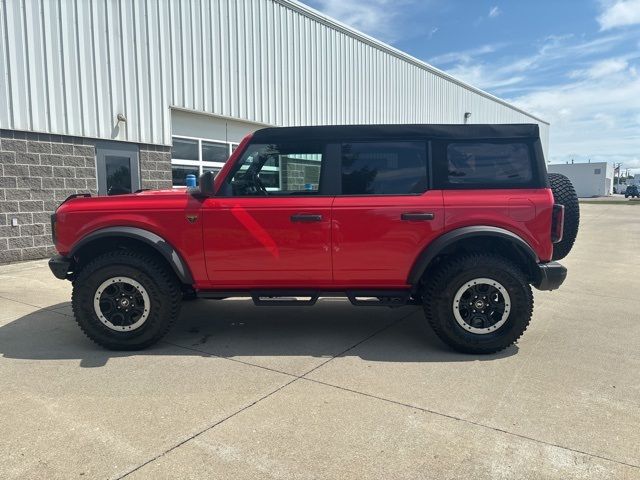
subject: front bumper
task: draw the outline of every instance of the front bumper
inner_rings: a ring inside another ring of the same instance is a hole
[[[65,279],[69,278],[69,273],[71,262],[71,260],[65,257],[57,255],[50,259],[48,263],[51,270],[54,276],[60,279]]]
[[[538,264],[538,280],[533,286],[540,290],[554,290],[561,286],[567,275],[567,268],[557,262],[547,262],[549,263]]]

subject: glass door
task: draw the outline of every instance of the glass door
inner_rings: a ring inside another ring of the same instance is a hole
[[[125,194],[134,192],[140,188],[139,153],[137,145],[111,142],[106,143],[96,144],[97,175],[98,179],[98,195],[114,195]]]

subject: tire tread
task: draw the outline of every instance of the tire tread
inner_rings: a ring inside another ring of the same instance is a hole
[[[155,258],[142,252],[131,250],[111,250],[95,258],[85,265],[73,281],[72,300],[72,308],[76,322],[84,334],[95,343],[110,350],[136,350],[148,347],[155,343],[169,331],[177,320],[180,308],[180,302],[182,295],[179,284],[174,274],[170,271]],[[170,310],[168,319],[152,337],[142,342],[134,343],[117,342],[105,335],[97,335],[87,328],[87,322],[80,306],[81,302],[79,297],[83,294],[82,287],[90,275],[99,269],[117,264],[135,264],[141,262],[145,265],[146,272],[169,299]]]
[[[579,227],[580,215],[578,198],[574,188],[570,180],[564,175],[556,173],[549,173],[548,176],[551,188],[554,195],[555,202],[565,207],[565,219],[563,240],[553,245],[553,260],[559,260],[565,258],[571,250],[575,242]]]
[[[516,342],[528,328],[533,313],[534,303],[532,291],[524,274],[518,266],[508,259],[501,256],[487,253],[471,253],[455,257],[442,265],[430,274],[429,279],[424,283],[423,298],[425,318],[437,336],[445,343],[462,352],[478,354],[487,354],[499,352]],[[528,302],[524,326],[510,342],[499,346],[490,346],[474,345],[473,347],[453,342],[448,334],[444,330],[442,321],[438,316],[432,303],[442,289],[447,287],[447,281],[455,272],[462,271],[479,266],[483,266],[489,264],[503,269],[513,276],[526,287]]]

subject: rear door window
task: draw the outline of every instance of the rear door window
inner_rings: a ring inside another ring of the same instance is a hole
[[[415,194],[423,193],[427,188],[427,155],[426,142],[397,141],[393,142],[370,142],[341,143],[341,195]]]
[[[484,187],[507,188],[514,186],[525,186],[531,184],[533,177],[530,149],[528,144],[516,142],[511,143],[469,142],[452,143],[446,143],[445,158],[438,154],[440,162],[444,161],[446,165],[446,172],[439,172],[445,184],[453,188],[460,187]]]

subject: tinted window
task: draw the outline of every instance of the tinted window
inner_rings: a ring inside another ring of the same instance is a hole
[[[422,142],[360,142],[356,143],[345,143],[341,145],[342,195],[402,194],[423,193],[427,187],[427,165],[426,144]]]
[[[130,158],[128,157],[115,156],[105,155],[107,195],[114,195],[132,193],[131,170],[131,165]]]
[[[447,179],[450,185],[493,185],[526,184],[532,181],[532,169],[528,145],[521,143],[476,143],[451,143],[447,145],[446,156],[448,167]]]
[[[202,161],[221,162],[226,162],[229,156],[229,145],[225,143],[218,143],[202,141]]]
[[[193,160],[199,160],[198,144],[198,140],[182,139],[177,138],[173,137],[173,144],[171,153],[173,159]]]
[[[305,195],[311,195],[319,193],[323,154],[323,146],[312,142],[271,144],[258,144],[250,145],[227,182],[231,185],[230,193],[235,196]]]
[[[173,186],[186,186],[186,176],[191,174],[196,176],[196,183],[198,182],[199,172],[199,166],[177,165],[173,164],[172,167],[172,182]]]

